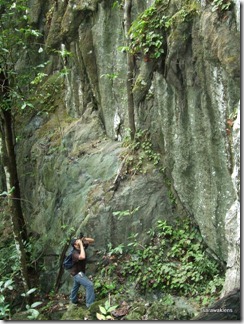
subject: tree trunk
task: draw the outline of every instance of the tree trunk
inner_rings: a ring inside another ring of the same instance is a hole
[[[27,230],[22,211],[20,189],[17,170],[15,153],[14,148],[14,138],[12,130],[13,126],[11,109],[1,108],[0,123],[1,128],[0,129],[1,132],[4,156],[4,163],[6,170],[6,181],[8,189],[11,189],[11,193],[8,194],[9,202],[10,212],[13,229],[13,233],[16,245],[17,255],[20,261],[20,268],[22,276],[23,283],[25,291],[28,291],[30,286],[28,273],[27,266],[27,262],[26,255],[24,247],[24,242],[27,241]],[[0,93],[2,101],[3,103],[8,97],[8,83],[4,76],[2,72],[1,74]]]
[[[2,110],[3,120],[3,136],[6,152],[6,158],[7,162],[6,165],[9,175],[9,185],[11,189],[14,188],[13,192],[11,193],[13,209],[14,209],[14,214],[17,221],[19,230],[20,230],[21,237],[25,242],[27,239],[27,231],[25,222],[22,211],[20,189],[19,185],[17,169],[15,156],[13,139],[12,130],[12,116],[10,110]]]
[[[23,242],[21,235],[21,230],[20,232],[18,221],[15,215],[16,213],[15,207],[13,203],[13,199],[10,197],[9,201],[11,217],[13,231],[16,249],[18,257],[20,261],[20,269],[22,277],[22,280],[25,292],[27,292],[30,288],[30,283],[28,271],[27,260],[26,254]]]
[[[134,63],[134,59],[132,54],[127,51],[127,75],[126,86],[127,90],[128,110],[128,117],[129,121],[130,135],[132,140],[134,139],[136,130],[135,125],[134,103],[132,90],[133,86],[133,79]],[[124,9],[124,22],[125,32],[126,42],[126,46],[129,47],[129,41],[128,32],[130,28],[131,24],[131,16],[132,0],[125,0]]]

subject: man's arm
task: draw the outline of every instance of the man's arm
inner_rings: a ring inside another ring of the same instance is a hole
[[[86,257],[83,244],[82,242],[83,241],[79,239],[78,241],[77,239],[77,243],[80,247],[79,261],[80,260],[84,260]]]
[[[84,244],[90,244],[94,243],[94,239],[92,238],[84,237],[83,240]]]

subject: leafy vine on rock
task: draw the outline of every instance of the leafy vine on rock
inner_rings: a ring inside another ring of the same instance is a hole
[[[128,49],[132,54],[142,53],[144,56],[144,60],[157,59],[166,53],[167,43],[167,38],[171,30],[175,28],[176,24],[191,20],[196,13],[198,12],[199,4],[194,1],[185,1],[185,3],[180,10],[172,14],[167,13],[167,9],[170,1],[160,0],[156,0],[153,4],[137,17],[137,19],[133,22],[129,31],[129,35],[131,42]]]

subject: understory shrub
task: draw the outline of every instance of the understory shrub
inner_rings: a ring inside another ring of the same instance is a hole
[[[137,235],[132,236],[130,241],[124,248],[124,253],[113,254],[109,253],[107,256],[108,260],[107,264],[102,266],[103,268],[101,272],[103,282],[107,282],[114,283],[111,285],[105,284],[97,285],[98,293],[101,292],[103,296],[110,291],[119,289],[120,284],[131,282],[138,292],[143,294],[152,291],[161,291],[180,296],[197,297],[200,302],[205,301],[219,294],[223,284],[223,273],[218,261],[213,256],[208,253],[208,249],[201,237],[198,227],[190,223],[190,221],[181,219],[174,224],[169,224],[165,221],[158,221],[156,228],[148,231],[149,239],[148,245],[138,241]],[[101,277],[97,282],[101,282]],[[204,296],[199,299],[199,295]]]

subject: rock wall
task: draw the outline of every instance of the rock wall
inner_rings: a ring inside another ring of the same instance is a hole
[[[166,170],[181,209],[173,210],[164,177],[155,166],[148,164],[146,175],[134,174],[124,174],[117,188],[113,186],[123,164],[123,153],[127,151],[122,144],[127,132],[128,124],[126,82],[126,53],[118,49],[126,44],[123,26],[123,7],[114,0],[50,1],[30,0],[30,11],[32,21],[44,34],[44,40],[47,56],[51,62],[48,66],[50,77],[63,68],[70,70],[54,97],[55,108],[47,114],[33,115],[20,121],[22,139],[16,148],[22,192],[29,203],[24,204],[25,216],[33,231],[45,238],[47,263],[51,264],[47,254],[57,253],[56,265],[59,251],[55,249],[67,234],[68,228],[72,226],[78,232],[81,228],[96,239],[98,249],[105,248],[107,243],[120,244],[133,232],[140,232],[141,236],[160,218],[172,219],[185,213],[195,219],[208,246],[219,259],[232,265],[235,273],[228,271],[226,282],[231,278],[232,288],[239,285],[239,252],[238,229],[234,237],[228,228],[229,221],[238,225],[239,213],[239,183],[233,183],[233,177],[240,178],[236,171],[239,167],[237,139],[233,141],[233,129],[227,122],[236,120],[239,108],[240,75],[238,10],[227,11],[224,16],[212,11],[211,5],[201,1],[196,15],[191,21],[178,24],[167,36],[167,51],[163,58],[156,61],[145,62],[140,56],[135,63],[134,97],[137,129],[148,129],[155,152],[160,153],[162,164]],[[133,7],[134,18],[154,1],[134,1]],[[171,1],[166,13],[171,14],[180,9],[185,1]],[[112,212],[126,210],[135,211],[129,218],[117,219]],[[64,54],[66,50],[72,55],[56,57],[52,49]],[[235,261],[228,251],[231,247],[235,252]]]

